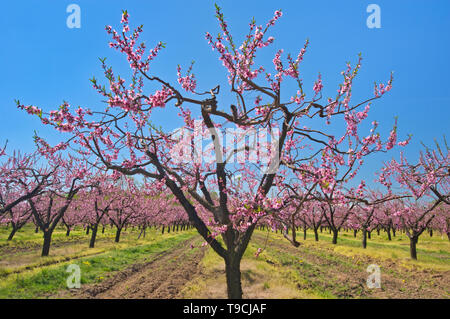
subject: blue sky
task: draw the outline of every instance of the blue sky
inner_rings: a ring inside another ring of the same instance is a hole
[[[394,120],[397,115],[400,140],[413,133],[413,141],[404,151],[412,159],[417,158],[421,141],[429,145],[437,138],[447,135],[450,116],[450,43],[447,38],[450,27],[450,2],[446,0],[420,1],[411,0],[383,1],[379,0],[365,1],[264,1],[233,1],[216,1],[221,6],[232,31],[239,37],[246,33],[249,20],[254,16],[258,24],[265,24],[276,9],[282,9],[284,14],[272,33],[276,40],[274,48],[263,57],[271,61],[273,49],[282,48],[295,55],[308,37],[311,44],[301,67],[305,84],[310,87],[320,71],[325,85],[325,95],[334,95],[346,62],[355,62],[360,51],[363,56],[363,65],[354,89],[355,101],[372,95],[374,81],[385,81],[394,70],[394,89],[372,106],[370,117],[380,122],[380,130],[386,138]],[[101,106],[100,97],[91,87],[89,80],[93,75],[102,78],[98,57],[106,57],[118,73],[127,74],[127,67],[123,57],[108,47],[109,38],[104,29],[104,25],[118,26],[122,9],[128,10],[132,27],[144,23],[144,38],[150,47],[160,41],[168,44],[152,67],[154,72],[172,81],[176,80],[176,65],[187,66],[192,60],[196,61],[194,70],[201,88],[209,88],[224,82],[224,70],[215,53],[209,47],[204,37],[206,31],[216,34],[219,30],[214,15],[214,1],[86,1],[15,0],[3,3],[3,12],[0,25],[2,31],[0,105],[0,143],[9,140],[9,149],[22,149],[30,152],[33,147],[32,135],[34,130],[51,141],[60,140],[54,130],[41,126],[38,120],[16,109],[13,99],[19,99],[25,104],[33,104],[48,110],[57,108],[65,99],[72,105],[96,108]],[[381,29],[370,29],[365,25],[368,14],[365,9],[372,2],[381,7]],[[81,7],[81,29],[68,29],[66,7],[73,2]],[[367,173],[378,169],[382,161],[398,156],[398,148],[392,153],[376,155],[364,169]],[[176,115],[173,108],[164,110],[157,119],[163,126],[172,124]]]

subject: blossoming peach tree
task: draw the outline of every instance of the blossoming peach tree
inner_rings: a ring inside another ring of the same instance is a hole
[[[400,225],[405,231],[410,240],[410,254],[412,259],[417,259],[417,244],[419,237],[431,224],[436,219],[446,220],[446,223],[442,223],[444,231],[448,233],[447,225],[450,218],[449,208],[450,202],[450,159],[449,148],[444,138],[444,145],[439,145],[436,141],[436,147],[433,149],[427,147],[421,153],[417,163],[411,163],[401,154],[400,160],[393,160],[385,165],[379,175],[379,181],[386,186],[389,192],[392,192],[393,185],[397,184],[408,197],[398,205],[393,213],[397,218]]]
[[[216,36],[206,32],[206,39],[224,67],[228,78],[229,95],[225,95],[218,84],[198,83],[191,64],[184,75],[181,67],[174,68],[179,83],[172,83],[152,72],[151,64],[165,46],[161,41],[147,53],[146,43],[138,42],[144,27],[130,29],[128,11],[123,11],[120,31],[108,25],[105,30],[112,36],[110,47],[123,53],[126,57],[131,71],[130,80],[116,75],[104,58],[100,60],[107,82],[106,87],[93,77],[92,85],[108,104],[103,110],[95,110],[79,107],[74,111],[66,101],[57,110],[46,112],[36,106],[17,103],[18,107],[40,117],[42,122],[70,135],[68,140],[53,147],[48,147],[48,153],[69,146],[88,158],[94,158],[115,174],[138,175],[155,181],[155,187],[166,188],[172,193],[202,237],[225,262],[228,298],[242,298],[240,262],[259,220],[265,217],[279,215],[290,201],[286,198],[275,196],[273,191],[283,188],[292,174],[301,174],[303,166],[310,181],[319,184],[327,195],[336,178],[333,166],[345,164],[342,156],[348,156],[352,169],[362,164],[357,159],[383,147],[379,135],[373,130],[367,138],[359,138],[357,126],[367,116],[371,102],[379,98],[392,88],[392,76],[387,84],[375,84],[375,95],[357,104],[351,104],[352,85],[360,67],[361,57],[353,69],[349,63],[343,73],[343,82],[339,87],[335,98],[328,98],[321,105],[323,86],[320,74],[315,82],[309,98],[303,85],[300,67],[308,45],[308,41],[296,56],[284,55],[283,50],[277,51],[273,59],[273,68],[256,64],[257,53],[275,41],[268,33],[282,15],[280,10],[263,26],[251,21],[249,31],[241,45],[236,44],[220,8],[216,5],[216,14],[221,32]],[[166,114],[177,114],[184,124],[183,128],[195,134],[180,137],[152,123],[152,113],[164,107]],[[339,117],[344,119],[344,134],[337,139],[327,132],[326,126]],[[224,144],[223,137],[229,129],[241,130],[255,138],[253,143],[247,143],[238,133]],[[196,140],[199,136],[210,143],[205,152],[198,152]],[[296,88],[293,92],[282,90],[288,78]],[[397,140],[393,131],[386,146],[391,149]],[[224,101],[231,97],[235,103],[226,105]],[[316,124],[323,119],[325,130]],[[353,144],[338,148],[346,143],[350,138]],[[260,135],[261,131],[269,133]]]

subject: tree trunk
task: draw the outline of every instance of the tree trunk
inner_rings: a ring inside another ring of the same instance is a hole
[[[417,260],[417,251],[416,247],[417,243],[417,236],[411,236],[410,239],[410,254],[412,259]]]
[[[51,242],[52,231],[48,230],[49,231],[44,231],[44,240],[42,249],[42,253],[41,256],[44,257],[49,255],[50,246]]]
[[[392,233],[393,237],[396,237],[396,232],[395,228],[392,228]]]
[[[227,291],[229,299],[242,299],[241,275],[240,268],[240,258],[237,258],[237,256],[229,256],[225,261],[226,269]]]
[[[319,241],[319,237],[318,230],[317,228],[314,228],[315,241]]]
[[[36,227],[35,229],[35,233],[38,233],[39,231],[39,227]]]
[[[86,228],[86,235],[89,235],[90,228],[88,225]]]
[[[66,233],[67,238],[70,234],[70,230],[71,232],[70,228],[67,228]]]
[[[162,230],[162,234],[164,234],[165,226],[163,224]]]
[[[118,228],[116,232],[115,241],[117,243],[119,242],[120,238],[121,230],[123,229],[119,228]]]
[[[355,229],[353,234],[355,239],[357,236],[357,230]]]
[[[98,224],[97,224],[92,227],[92,232],[90,241],[89,248],[94,248],[95,244],[96,237],[98,228]],[[118,242],[118,241],[119,240],[115,241]]]
[[[145,239],[146,226],[143,226],[140,233],[138,237],[139,240],[141,236],[142,236],[142,234]]]
[[[105,226],[103,226],[102,229],[102,234],[104,234],[105,230]]]
[[[13,226],[11,231],[9,235],[7,240],[10,241],[12,240],[14,236],[18,229],[17,228]]]
[[[366,229],[363,228],[362,231],[362,247],[365,249],[367,246],[367,233],[368,233]]]
[[[368,239],[371,239],[371,231],[367,231]]]
[[[391,241],[392,239],[391,234],[391,230],[389,227],[387,230],[388,240]]]
[[[307,236],[307,230],[306,226],[303,230],[304,240],[306,240]]]
[[[333,235],[332,244],[337,244],[338,234],[338,230],[333,229]],[[330,229],[331,231],[331,228]]]

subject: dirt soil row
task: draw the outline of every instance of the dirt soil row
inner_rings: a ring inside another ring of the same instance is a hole
[[[56,296],[58,298],[97,299],[114,299],[118,298],[123,299],[169,299],[176,298],[185,284],[197,275],[200,270],[199,264],[204,255],[206,248],[190,248],[191,244],[199,247],[199,237],[182,242],[172,249],[159,254],[153,257],[150,261],[139,264],[135,264],[122,271],[115,273],[100,283],[85,285],[81,288],[71,290],[68,294]]]
[[[400,265],[391,260],[387,260],[361,255],[350,257],[334,252],[333,247],[324,247],[302,244],[296,248],[284,241],[274,241],[268,245],[268,252],[275,253],[286,253],[299,259],[311,266],[300,269],[309,284],[298,288],[303,289],[313,288],[325,291],[329,291],[339,298],[442,298],[448,299],[450,295],[450,272],[444,272],[417,268],[407,268]],[[369,275],[366,268],[372,264],[380,266],[381,276],[381,288],[368,288],[366,282]],[[265,237],[256,233],[252,239],[260,245],[264,245]]]

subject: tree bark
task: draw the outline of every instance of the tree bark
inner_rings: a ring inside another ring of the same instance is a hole
[[[417,243],[417,236],[411,236],[410,239],[410,254],[412,259],[417,260],[417,251],[416,247]]]
[[[89,248],[94,248],[95,244],[96,237],[98,228],[98,225],[97,224],[92,227],[92,232],[90,241]],[[117,240],[116,242],[118,242]]]
[[[9,235],[7,240],[10,241],[12,240],[14,236],[17,231],[17,228],[13,226],[11,231]]]
[[[338,235],[338,231],[337,229],[333,229],[333,235],[332,244],[337,244]],[[331,231],[331,228],[330,229]]]
[[[318,230],[317,228],[314,228],[315,241],[319,241],[319,237]]]
[[[365,249],[367,246],[367,230],[363,228],[362,231],[362,247]]]
[[[357,230],[355,229],[353,234],[355,239],[357,236]]]
[[[116,232],[115,241],[117,243],[118,243],[120,239],[121,231],[123,229],[119,228],[118,228]]]
[[[42,249],[42,253],[41,256],[44,257],[49,255],[49,253],[51,242],[52,231],[48,230],[46,231],[44,231],[44,240]]]
[[[387,230],[388,240],[391,241],[392,239],[391,235],[391,231],[390,226]]]
[[[306,226],[303,230],[304,240],[306,240],[307,236],[307,230]]]
[[[240,257],[230,254],[225,260],[226,270],[227,289],[228,299],[242,299],[241,275],[240,268]]]

